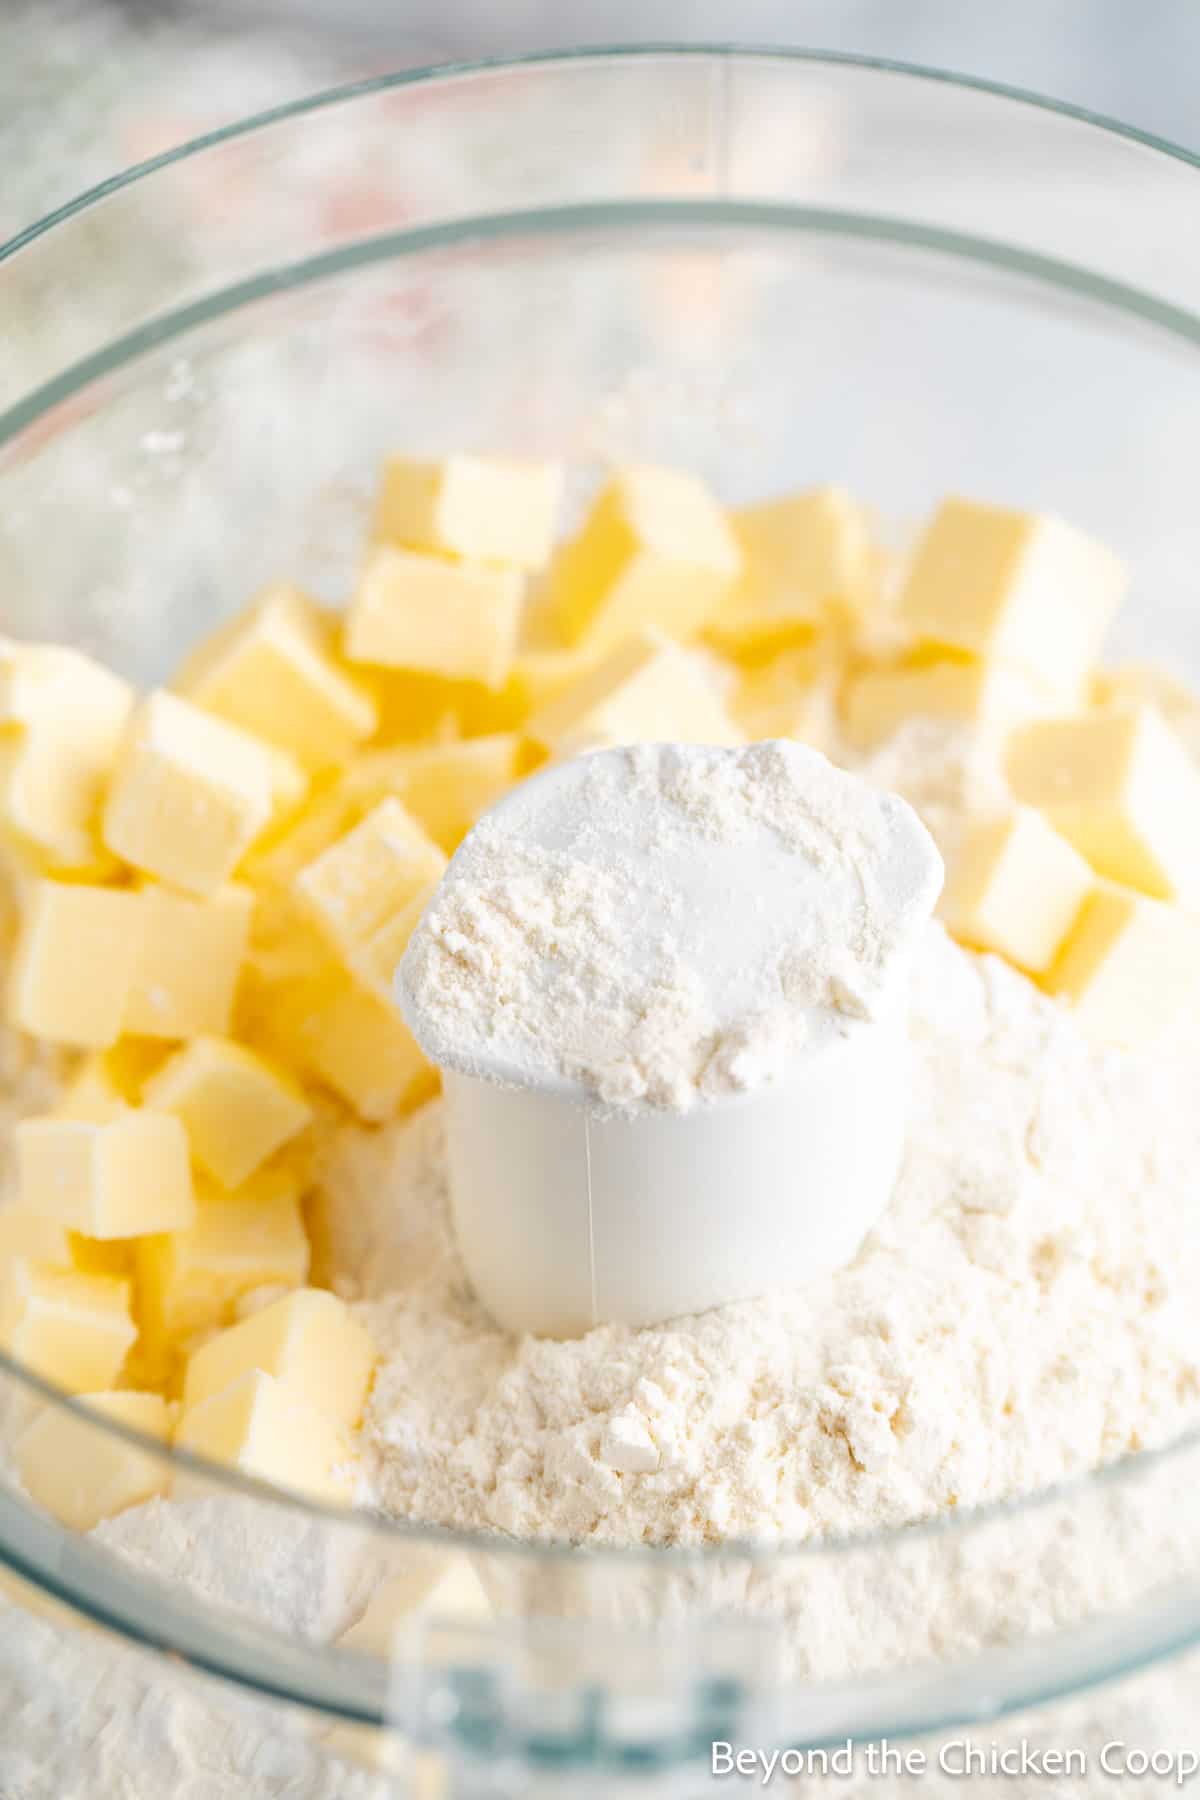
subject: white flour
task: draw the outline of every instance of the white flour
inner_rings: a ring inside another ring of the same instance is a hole
[[[942,870],[928,834],[908,806],[795,742],[768,741],[737,750],[650,744],[586,756],[527,782],[478,825],[457,855],[411,941],[396,984],[410,1024],[431,1059],[444,1067],[520,1082],[572,1084],[610,1106],[688,1107],[698,1099],[760,1085],[791,1065],[804,1043],[838,1028],[839,1017],[871,1017],[880,1008],[939,890]]]
[[[932,926],[916,972],[915,1080],[906,1163],[887,1214],[852,1266],[809,1288],[644,1331],[605,1326],[574,1342],[506,1339],[472,1301],[445,1229],[437,1108],[375,1137],[353,1131],[327,1152],[328,1216],[348,1222],[340,1253],[347,1290],[357,1281],[383,1358],[365,1430],[370,1498],[386,1510],[447,1525],[498,1529],[525,1537],[697,1543],[735,1535],[794,1541],[890,1525],[1035,1489],[1175,1434],[1200,1419],[1200,1235],[1195,1228],[1195,1170],[1200,1164],[1200,1120],[1188,1096],[1193,1068],[1148,1065],[1087,1047],[1068,1016],[997,959],[971,957]],[[620,1472],[615,1445],[650,1439],[659,1456],[653,1473]],[[375,1264],[369,1246],[387,1240],[389,1212],[415,1254]]]

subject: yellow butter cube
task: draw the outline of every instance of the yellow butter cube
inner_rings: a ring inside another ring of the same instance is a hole
[[[340,668],[328,650],[326,624],[317,606],[294,588],[284,585],[269,588],[249,609],[202,646],[184,667],[178,689],[195,703],[295,756],[303,766],[316,770],[342,761],[377,728],[377,709],[369,693]]]
[[[742,575],[706,627],[705,637],[723,652],[738,657],[762,657],[810,635],[834,615],[858,616],[871,606],[878,583],[877,565],[865,515],[844,489],[827,486],[736,510],[729,516],[742,553]]]
[[[562,467],[550,462],[456,454],[437,464],[396,456],[387,459],[372,534],[380,541],[532,570],[542,567],[550,557],[563,485]]]
[[[947,926],[956,937],[975,948],[1001,954],[1028,973],[1041,974],[1049,969],[1096,881],[1088,862],[1036,811],[1019,806],[1000,816],[971,822],[947,886],[941,909]]]
[[[1024,668],[1064,707],[1082,703],[1090,671],[1125,588],[1124,570],[1110,550],[1058,519],[955,498],[945,500],[920,539],[899,600],[899,616],[922,638]]]
[[[699,657],[652,629],[638,633],[528,722],[529,737],[560,755],[578,747],[664,741],[730,745],[745,741],[725,707],[716,685]]]
[[[910,719],[936,719],[968,723],[991,729],[1006,729],[1048,710],[1045,697],[1022,672],[972,658],[946,658],[863,670],[849,679],[843,695],[842,710],[846,737],[856,747],[866,749],[885,741]]]
[[[1200,920],[1182,910],[1104,882],[1092,891],[1043,983],[1048,991],[1068,1001],[1084,1029],[1097,1041],[1137,1048],[1151,1046],[1177,1028],[1192,1025],[1200,1008]]]
[[[1200,903],[1200,771],[1155,708],[1133,707],[1034,723],[1013,734],[1006,758],[1006,774],[1016,797],[1045,813],[1050,821],[1104,876],[1155,897],[1194,906]]]
[[[8,1017],[19,1028],[55,1042],[87,1049],[103,1049],[115,1043],[122,1030],[138,955],[140,920],[138,897],[133,892],[45,880],[34,883],[26,896],[19,935],[9,974]]]
[[[367,1333],[337,1295],[310,1287],[290,1293],[214,1337],[190,1355],[181,1399],[185,1413],[217,1394],[250,1370],[259,1369],[282,1381],[341,1429],[352,1429],[360,1419],[374,1368],[374,1351]]]
[[[334,1424],[288,1384],[254,1368],[222,1391],[181,1414],[174,1439],[175,1446],[203,1458],[235,1468],[244,1474],[330,1503],[348,1499],[354,1482],[350,1449]]]
[[[134,702],[131,686],[94,661],[73,649],[43,645],[8,645],[0,655],[0,818],[21,844],[30,849],[50,872],[105,873],[112,862],[99,840],[100,803]]]
[[[396,796],[442,850],[450,855],[480,815],[516,782],[522,770],[522,740],[514,733],[475,737],[451,744],[392,748],[365,752],[347,769],[343,784],[346,794],[361,796],[365,807],[390,794]]]
[[[93,715],[103,715],[110,750],[119,739],[121,713],[127,716],[134,696],[130,685],[84,654],[67,646],[4,640],[0,645],[0,728],[16,727],[27,732],[58,721],[65,707],[88,715],[87,725],[97,723]],[[115,716],[119,720],[114,734],[112,722]]]
[[[229,1030],[238,980],[248,945],[255,904],[253,893],[244,885],[228,883],[205,899],[197,899],[150,882],[139,889],[139,942],[133,980],[123,1019],[124,1032],[156,1039],[184,1039],[203,1034],[223,1034]]]
[[[0,1275],[0,1345],[19,1363],[73,1394],[106,1389],[114,1384],[137,1334],[130,1308],[129,1281],[18,1259]]]
[[[440,877],[447,863],[445,855],[398,799],[388,797],[375,806],[362,821],[298,873],[292,886],[296,900],[344,960],[392,915],[406,906],[414,896]]]
[[[346,618],[345,649],[351,661],[431,674],[456,681],[474,681],[494,690],[503,687],[516,655],[524,598],[524,578],[518,570],[477,563],[453,562],[437,555],[384,545],[370,552]]]
[[[402,908],[385,921],[355,949],[348,965],[353,976],[391,1009],[395,1009],[394,976],[412,935],[438,884],[431,884],[419,892]]]
[[[270,999],[272,1043],[295,1058],[301,1068],[328,1086],[366,1122],[377,1123],[396,1117],[420,1103],[436,1089],[436,1076],[393,1004],[346,969],[330,963],[283,984]]]
[[[101,1124],[126,1115],[139,1102],[142,1085],[163,1058],[165,1048],[155,1043],[137,1039],[124,1039],[110,1051],[89,1056],[83,1060],[52,1110],[53,1117]],[[73,1230],[64,1234],[69,1243],[69,1263],[83,1272],[125,1276],[133,1272],[132,1243],[128,1238],[97,1239]]]
[[[504,725],[514,727],[524,724],[526,720],[592,670],[606,653],[589,644],[569,648],[560,646],[520,649],[500,698],[506,710]]]
[[[413,1615],[478,1624],[494,1616],[494,1609],[481,1580],[469,1558],[461,1552],[414,1546],[403,1567],[393,1573],[374,1591],[363,1614],[337,1639],[340,1647],[384,1658],[394,1654],[396,1634]]]
[[[100,879],[116,869],[115,859],[104,849],[99,837],[99,810],[107,764],[101,774],[95,774],[73,756],[54,733],[47,731],[25,736],[0,737],[0,820],[10,840],[12,856],[22,858],[30,874],[47,873]]]
[[[198,1334],[231,1322],[237,1299],[256,1288],[269,1286],[298,1287],[308,1275],[309,1247],[299,1206],[299,1179],[292,1171],[275,1169],[262,1171],[234,1195],[202,1183],[197,1190],[195,1223],[186,1230],[143,1237],[136,1244],[137,1313],[151,1352],[157,1354]]]
[[[19,1476],[33,1501],[72,1529],[85,1532],[126,1509],[168,1492],[171,1464],[166,1456],[141,1447],[108,1429],[111,1424],[165,1443],[168,1433],[168,1406],[158,1394],[130,1391],[108,1391],[79,1395],[78,1404],[87,1411],[82,1415],[65,1407],[45,1408],[22,1432],[14,1445],[14,1459]]]
[[[599,495],[579,534],[561,551],[552,574],[553,613],[557,628],[569,645],[585,641],[598,651],[613,647],[639,627],[653,625],[679,639],[690,638],[716,613],[740,575],[742,558],[737,540],[722,508],[700,480],[682,471],[648,466],[634,466],[617,471]]]
[[[120,753],[104,813],[104,840],[111,851],[134,867],[200,896],[210,895],[226,881],[253,841],[268,824],[282,796],[282,773],[288,766],[279,752],[178,696],[161,690],[151,695],[135,713]]]
[[[55,1219],[36,1208],[15,1200],[0,1206],[0,1279],[4,1269],[19,1259],[62,1267],[69,1267],[72,1260],[70,1243],[66,1229]]]
[[[144,1104],[182,1120],[195,1159],[226,1188],[238,1187],[270,1156],[304,1129],[312,1117],[311,1107],[293,1080],[264,1057],[224,1037],[199,1036],[169,1059],[145,1086]]]
[[[186,1133],[178,1119],[152,1111],[127,1109],[122,1115],[101,1122],[54,1117],[21,1120],[14,1135],[21,1202],[92,1238],[103,1240],[185,1228],[196,1217]]]

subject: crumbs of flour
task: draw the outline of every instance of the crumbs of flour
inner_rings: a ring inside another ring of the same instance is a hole
[[[364,1502],[401,1517],[540,1538],[693,1544],[733,1536],[797,1541],[891,1525],[1036,1489],[1181,1432],[1200,1417],[1200,1235],[1195,1228],[1194,1172],[1200,1159],[1200,1118],[1185,1096],[1195,1070],[1090,1048],[1067,1015],[1002,962],[964,952],[933,924],[917,965],[913,1022],[914,1084],[906,1160],[888,1211],[851,1266],[804,1289],[647,1329],[604,1326],[575,1341],[512,1339],[495,1328],[470,1295],[447,1229],[440,1109],[435,1102],[410,1122],[370,1135],[352,1129],[326,1147],[321,1176],[343,1291],[357,1298],[382,1356],[364,1432]],[[378,1262],[369,1246],[397,1237],[414,1251]]]

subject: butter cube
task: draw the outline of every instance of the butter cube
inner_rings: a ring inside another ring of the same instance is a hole
[[[972,947],[1001,954],[1028,973],[1043,974],[1050,967],[1096,881],[1087,861],[1038,813],[1024,806],[1002,815],[971,822],[951,875],[941,909],[951,933]]]
[[[15,727],[27,732],[60,722],[63,710],[73,710],[84,716],[84,730],[100,730],[110,750],[114,750],[134,699],[131,686],[85,654],[64,645],[22,643],[6,640],[0,646],[0,729]]]
[[[868,668],[849,678],[842,703],[844,733],[852,745],[865,750],[885,741],[910,719],[938,719],[1002,730],[1045,712],[1049,703],[1023,672],[972,658],[932,660],[918,660],[880,668]]]
[[[110,850],[132,866],[202,897],[211,894],[226,881],[255,838],[266,827],[282,798],[282,773],[288,766],[277,751],[180,697],[162,690],[151,695],[135,713],[118,759],[104,814],[104,840]]]
[[[342,968],[329,964],[283,985],[272,1000],[272,1033],[275,1044],[285,1044],[306,1071],[327,1085],[366,1122],[379,1123],[397,1116],[419,1104],[436,1089],[436,1076],[393,1004]],[[368,943],[361,952],[376,961]]]
[[[534,740],[560,755],[576,747],[605,746],[651,741],[674,741],[721,745],[737,744],[745,741],[727,711],[714,683],[698,657],[652,629],[638,633],[529,721],[528,733]]]
[[[654,625],[678,639],[690,638],[715,614],[738,579],[742,561],[737,539],[722,509],[700,480],[681,471],[649,466],[633,466],[618,471],[600,493],[579,534],[561,551],[552,574],[552,602],[557,628],[568,645],[585,641],[599,652],[610,649],[640,627]]]
[[[0,1204],[0,1280],[5,1269],[18,1259],[69,1268],[72,1260],[70,1243],[67,1232],[61,1224],[38,1209],[17,1201]]]
[[[1017,798],[1039,809],[1102,875],[1154,897],[1194,906],[1200,903],[1200,770],[1154,708],[1132,707],[1068,718],[1043,720],[1015,733],[1009,745],[1005,772]]]
[[[9,975],[8,1014],[10,1022],[28,1032],[56,1042],[87,1049],[102,1049],[114,1044],[122,1031],[138,955],[140,922],[138,897],[132,892],[45,880],[33,883],[24,903],[21,927]]]
[[[130,1312],[130,1282],[99,1274],[90,1274],[19,1259],[0,1275],[0,1345],[20,1364],[71,1393],[83,1393],[113,1386],[136,1336],[136,1328]]]
[[[123,1017],[124,1032],[156,1039],[185,1039],[204,1034],[221,1035],[229,1030],[239,976],[248,945],[255,904],[253,893],[243,885],[228,883],[205,899],[196,899],[150,882],[139,890],[139,940],[131,988]]]
[[[1097,1041],[1137,1048],[1152,1046],[1177,1028],[1193,1025],[1200,1005],[1200,920],[1179,909],[1104,882],[1092,891],[1043,983],[1047,991],[1069,1001],[1084,1030]]]
[[[147,1084],[144,1093],[145,1105],[182,1120],[193,1155],[203,1168],[227,1189],[239,1186],[270,1156],[305,1128],[313,1114],[298,1085],[265,1058],[225,1037],[199,1036],[169,1059]]]
[[[21,1120],[13,1133],[22,1203],[91,1238],[103,1240],[184,1228],[196,1217],[186,1134],[178,1119],[150,1111],[129,1109],[123,1115],[101,1122],[51,1117]]]
[[[559,645],[519,649],[500,699],[506,711],[505,726],[518,726],[591,671],[605,654],[589,644],[569,648]]]
[[[347,795],[361,795],[365,806],[391,794],[396,796],[442,850],[450,855],[480,815],[517,781],[522,770],[521,739],[514,733],[475,737],[451,744],[393,748],[369,751],[358,757],[346,771],[343,784]]]
[[[383,799],[362,821],[298,873],[293,886],[295,898],[343,961],[350,961],[355,951],[377,928],[443,874],[447,858],[397,798]]]
[[[318,769],[344,761],[377,727],[377,709],[369,693],[340,668],[328,650],[326,624],[317,606],[296,589],[282,584],[266,590],[249,609],[198,649],[183,670],[178,689],[196,704],[293,755],[305,768]]]
[[[123,1037],[111,1050],[85,1057],[52,1110],[53,1117],[101,1124],[125,1116],[139,1103],[143,1086],[167,1055],[164,1045],[153,1040]],[[125,1276],[133,1274],[133,1239],[125,1238],[97,1239],[71,1229],[68,1233],[71,1265],[85,1272]]]
[[[21,844],[31,850],[49,872],[102,874],[112,865],[99,839],[99,817],[103,793],[133,705],[133,689],[108,670],[75,650],[49,645],[7,645],[0,654],[0,818]]]
[[[391,1011],[395,1011],[394,984],[395,974],[413,933],[436,888],[436,882],[419,891],[402,909],[381,924],[356,950],[350,962],[351,973]]]
[[[825,487],[738,509],[730,517],[742,556],[742,574],[706,627],[706,639],[731,656],[761,658],[809,636],[834,615],[858,616],[872,605],[877,585],[876,559],[864,513],[842,488]]]
[[[81,1395],[78,1402],[92,1418],[61,1407],[48,1407],[35,1417],[14,1443],[14,1458],[19,1476],[32,1500],[74,1531],[88,1531],[127,1508],[168,1492],[171,1465],[165,1455],[141,1448],[106,1428],[111,1423],[165,1443],[168,1433],[168,1404],[158,1394],[130,1391],[108,1391]]]
[[[562,469],[556,463],[456,454],[437,464],[396,456],[387,459],[373,527],[374,536],[380,541],[532,570],[542,567],[550,557],[563,485]]]
[[[255,1368],[283,1382],[336,1426],[349,1431],[361,1418],[374,1366],[374,1350],[365,1330],[336,1295],[312,1287],[296,1290],[222,1332],[195,1351],[188,1360],[182,1402],[185,1413],[217,1394]]]
[[[233,1467],[241,1473],[328,1502],[348,1501],[354,1480],[350,1450],[334,1424],[286,1384],[254,1368],[219,1393],[182,1413],[174,1438],[175,1446],[214,1462]]]
[[[0,820],[11,848],[8,855],[22,860],[28,872],[101,879],[116,870],[115,859],[105,850],[99,836],[99,813],[103,790],[103,774],[90,778],[80,760],[75,760],[57,733],[43,732],[28,736],[0,734]]]
[[[944,501],[921,537],[899,601],[899,615],[914,631],[927,640],[1025,668],[1063,708],[1081,704],[1089,675],[1124,590],[1126,577],[1119,561],[1107,548],[1057,519],[951,497]]]
[[[494,1608],[470,1559],[461,1552],[414,1547],[404,1566],[389,1576],[373,1593],[363,1614],[338,1639],[339,1646],[364,1654],[387,1658],[393,1654],[396,1635],[414,1615],[479,1624],[494,1616]]]
[[[351,661],[426,673],[456,681],[473,681],[495,690],[506,682],[516,653],[524,600],[524,578],[518,570],[480,563],[453,562],[437,555],[384,545],[369,554],[347,616],[345,647]]]
[[[142,1237],[135,1246],[138,1317],[153,1352],[230,1322],[239,1297],[256,1288],[267,1286],[298,1287],[308,1275],[309,1247],[300,1212],[298,1177],[291,1171],[272,1169],[262,1171],[234,1195],[204,1184],[197,1188],[195,1223],[185,1230]]]

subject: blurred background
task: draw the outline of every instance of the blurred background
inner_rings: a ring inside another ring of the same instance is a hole
[[[1200,151],[1200,108],[1196,101],[1200,51],[1200,0],[868,0],[179,0],[0,0],[0,240],[116,170],[226,122],[321,87],[392,68],[571,44],[731,38],[869,53],[923,62],[1031,88],[1111,115]]]

